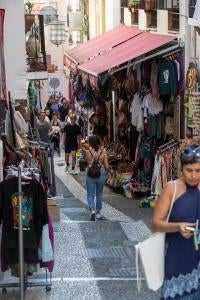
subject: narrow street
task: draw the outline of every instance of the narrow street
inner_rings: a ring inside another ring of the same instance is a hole
[[[105,187],[105,202],[103,212],[105,219],[100,221],[93,222],[89,221],[89,214],[86,203],[86,192],[83,186],[85,181],[85,173],[80,173],[76,176],[64,173],[64,166],[57,166],[63,163],[62,158],[56,158],[55,164],[55,168],[57,179],[57,190],[61,213],[61,219],[59,223],[54,223],[55,239],[55,265],[52,280],[52,290],[47,294],[44,287],[28,288],[26,292],[26,299],[79,300],[133,300],[146,299],[153,300],[159,299],[159,295],[151,292],[146,288],[144,280],[142,283],[142,288],[139,294],[137,290],[134,244],[148,236],[150,232],[148,228],[151,214],[151,209],[146,209],[138,208],[136,200],[126,198]],[[8,288],[8,295],[0,295],[0,299],[17,299],[18,292],[13,292]],[[45,273],[43,271],[29,279],[32,281],[45,280]]]

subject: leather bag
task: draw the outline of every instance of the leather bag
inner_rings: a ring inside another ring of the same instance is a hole
[[[141,284],[141,278],[139,270],[139,260],[141,262],[148,288],[154,291],[156,291],[163,285],[164,277],[165,252],[165,232],[158,232],[153,234],[145,240],[135,245],[136,251],[136,263],[137,285],[138,289],[140,292]],[[174,191],[169,211],[167,218],[167,222],[168,222],[174,202],[176,193],[176,181],[174,181]]]

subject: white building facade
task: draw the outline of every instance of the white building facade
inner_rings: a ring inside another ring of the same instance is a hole
[[[5,9],[4,30],[4,43],[5,67],[6,77],[7,91],[10,91],[12,99],[26,99],[27,95],[26,82],[26,63],[25,56],[26,58],[25,35],[24,8],[24,1],[20,0],[10,1],[0,0],[0,7]]]
[[[189,9],[192,2],[194,6],[194,1],[187,0],[181,1],[177,1],[167,0],[167,6],[161,9],[157,8],[154,12],[147,12],[143,9],[139,9],[132,14],[127,7],[120,8],[123,10],[124,20],[123,20],[126,25],[136,26],[143,30],[146,30],[155,33],[167,35],[176,35],[179,40],[180,46],[184,47],[185,53],[185,71],[187,70],[190,60],[195,61],[198,65],[199,61],[199,55],[198,51],[200,44],[200,39],[198,34],[196,34],[194,27],[188,25],[189,13]],[[152,23],[157,23],[155,24],[152,27]],[[176,23],[177,26],[172,26]]]

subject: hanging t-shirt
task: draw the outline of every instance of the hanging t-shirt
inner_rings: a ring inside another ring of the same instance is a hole
[[[131,117],[131,123],[133,126],[137,126],[138,120],[138,118],[139,108],[142,104],[139,94],[140,93],[135,93],[130,107]]]
[[[180,77],[178,83],[177,93],[180,95],[181,94],[185,91],[185,79],[184,64],[182,59],[179,55],[178,57],[177,55],[176,60],[179,64],[180,70]]]
[[[177,74],[176,67],[174,63],[174,62],[165,61],[160,65],[159,78],[159,91],[161,95],[166,95],[175,96],[177,92]]]
[[[25,185],[22,185],[22,209],[24,248],[24,254],[25,262],[36,263],[38,262],[38,248],[41,237],[42,229],[43,225],[48,223],[47,198],[45,193],[40,183],[36,180],[32,180]],[[14,177],[0,183],[0,220],[3,220],[2,237],[2,242],[3,254],[7,264],[18,262],[18,229],[19,225],[18,204],[18,178]]]

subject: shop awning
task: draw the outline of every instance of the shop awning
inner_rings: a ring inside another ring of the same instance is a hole
[[[174,36],[161,35],[143,32],[142,33],[129,40],[128,40],[113,48],[109,51],[90,60],[80,65],[78,68],[83,71],[92,75],[97,76],[102,73],[106,71],[110,70],[120,65],[138,58],[160,48],[161,47],[168,44],[177,38]]]
[[[128,26],[124,25],[119,25],[119,26],[113,29],[102,34],[102,35],[85,42],[82,44],[74,48],[72,48],[66,51],[64,55],[64,61],[69,59],[76,64],[80,64],[85,62],[86,61],[91,58],[99,55],[120,44],[142,33],[142,30]]]

